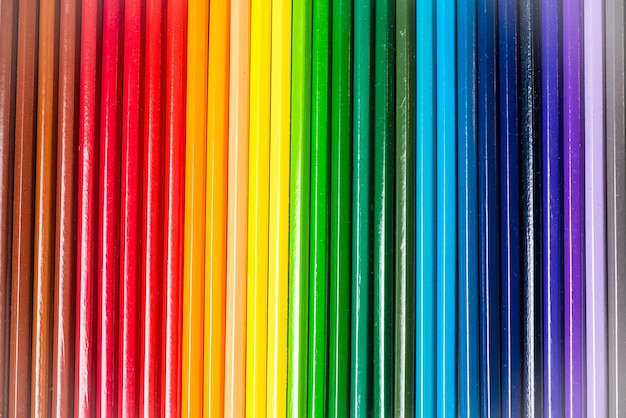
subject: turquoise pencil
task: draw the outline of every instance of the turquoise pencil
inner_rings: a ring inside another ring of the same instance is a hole
[[[455,0],[437,0],[436,8],[437,114],[437,353],[437,417],[456,417],[456,277],[457,273],[456,266],[456,235],[457,231],[456,212],[456,63]]]
[[[417,133],[416,162],[416,326],[416,414],[419,417],[430,417],[436,414],[436,336],[435,332],[436,316],[435,308],[436,236],[435,154],[435,38],[435,19],[434,0],[417,0],[416,26],[417,30],[416,43],[416,81],[418,94],[416,100],[417,115],[416,120]]]

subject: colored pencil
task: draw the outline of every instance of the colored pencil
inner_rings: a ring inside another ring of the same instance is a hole
[[[585,217],[586,337],[586,383],[587,395],[586,404],[588,417],[603,417],[608,415],[607,374],[607,292],[606,244],[605,141],[604,48],[604,3],[583,0],[584,29],[584,75],[585,153],[584,157],[585,189]]]
[[[518,49],[517,4],[516,0],[500,0],[498,4],[499,54],[499,93],[500,127],[499,138],[500,210],[501,220],[500,233],[501,245],[500,249],[501,259],[500,263],[502,332],[501,337],[501,372],[502,396],[501,415],[508,417],[517,416],[521,410],[521,308],[520,287],[521,275],[520,198],[519,169],[518,104],[519,100],[518,85],[518,66],[517,53]]]
[[[313,0],[312,69],[311,150],[311,214],[309,304],[308,393],[308,415],[314,417],[326,417],[327,413],[328,339],[328,311],[329,245],[329,219],[330,109],[330,2],[326,0]]]
[[[79,123],[77,236],[76,339],[75,382],[74,413],[77,416],[96,416],[96,400],[95,396],[96,382],[95,362],[96,358],[96,283],[98,275],[96,250],[98,210],[98,173],[97,169],[100,123],[100,103],[99,99],[101,89],[102,1],[94,0],[85,0],[81,6],[81,39],[79,99]]]
[[[161,72],[163,13],[165,3],[161,0],[146,0],[145,59],[143,78],[144,98],[143,136],[142,233],[141,287],[141,334],[140,357],[139,408],[143,417],[154,417],[158,415],[161,398],[158,366],[161,359],[159,344],[162,338],[161,307],[162,260],[163,248],[162,190],[163,186],[163,150]]]
[[[478,90],[477,104],[478,108],[478,180],[480,267],[480,325],[481,411],[488,416],[500,416],[500,305],[499,301],[500,283],[499,247],[498,178],[497,134],[496,61],[496,41],[497,37],[496,22],[496,2],[491,0],[478,0],[477,24]]]
[[[14,179],[12,262],[10,343],[9,366],[5,371],[9,373],[9,390],[8,417],[28,416],[30,412],[31,321],[32,317],[33,244],[35,205],[35,192],[33,187],[35,179],[36,114],[37,106],[36,91],[37,27],[38,3],[32,0],[19,0],[18,5],[17,61],[16,91]]]
[[[437,242],[436,237],[437,219],[436,178],[436,92],[435,78],[436,70],[435,0],[421,0],[417,2],[416,41],[416,88],[419,93],[416,98],[416,127],[417,131],[416,144],[416,287],[416,378],[415,382],[416,412],[419,417],[426,417],[436,414],[437,402],[436,326],[437,322],[436,301]]]
[[[165,244],[163,297],[164,331],[162,340],[161,383],[162,389],[161,416],[179,416],[181,408],[181,370],[182,350],[181,343],[183,272],[184,221],[185,126],[186,80],[186,51],[187,1],[175,0],[168,3],[166,20],[167,38],[165,50],[165,141],[164,183],[166,192],[164,198],[164,240]]]
[[[56,202],[56,184],[57,104],[58,16],[57,12],[58,6],[54,0],[44,0],[39,3],[38,54],[37,76],[36,155],[35,180],[35,221],[32,336],[31,391],[31,413],[35,416],[48,416],[51,412],[52,362],[52,344],[54,277],[54,254],[55,232],[54,225]]]
[[[17,19],[18,6],[16,0],[1,2],[0,7],[0,154],[0,329],[0,370],[8,370],[9,366],[10,308],[11,264],[12,219],[13,185],[13,160],[15,140],[15,104]],[[0,415],[8,417],[8,375],[4,372],[0,378]]]
[[[349,412],[349,353],[347,349],[350,339],[350,224],[351,220],[350,211],[351,147],[352,140],[351,121],[352,39],[351,23],[352,19],[352,2],[348,0],[338,0],[332,2],[331,53],[331,172],[330,195],[330,250],[329,307],[328,414],[330,418],[347,417]]]
[[[475,0],[462,0],[457,3],[457,61],[458,157],[458,230],[459,278],[458,289],[459,311],[458,316],[459,354],[459,413],[461,417],[477,416],[480,412],[480,379],[479,368],[480,364],[479,313],[479,253],[478,220],[477,121],[477,105],[476,4]]]
[[[543,255],[543,268],[544,290],[543,297],[544,315],[543,319],[544,343],[544,413],[554,417],[562,415],[563,399],[563,364],[562,353],[563,333],[561,320],[562,316],[562,231],[562,207],[561,196],[562,172],[560,161],[562,156],[561,141],[562,130],[560,121],[562,117],[559,101],[561,96],[561,64],[559,39],[560,17],[559,4],[549,0],[542,0],[542,86],[543,136],[542,140],[543,150],[543,240],[545,244]]]
[[[248,179],[249,77],[250,4],[248,0],[231,0],[230,32],[229,114],[228,179],[228,215],[227,272],[225,383],[225,417],[242,417],[245,412],[246,302]]]
[[[289,249],[289,167],[290,143],[290,94],[291,46],[291,0],[273,0],[272,5],[270,119],[270,190],[268,288],[268,335],[267,368],[267,390],[266,413],[267,417],[286,417],[287,378],[288,269]]]
[[[373,221],[371,202],[372,198],[372,177],[373,173],[372,130],[373,86],[372,79],[373,67],[372,63],[373,7],[371,0],[358,0],[354,4],[353,101],[353,134],[352,227],[351,342],[350,404],[351,417],[365,417],[371,409],[371,372],[372,330],[371,325],[372,295],[372,253],[371,244]]]
[[[622,319],[626,314],[626,304],[620,300],[620,295],[626,294],[626,260],[622,255],[626,249],[626,206],[619,197],[626,194],[626,137],[625,123],[626,113],[625,102],[626,92],[624,76],[625,68],[625,32],[624,28],[625,8],[623,2],[612,0],[605,3],[605,39],[606,99],[606,133],[607,137],[606,150],[607,211],[608,313],[608,406],[609,416],[618,416],[626,411],[626,362],[623,354],[626,347],[626,327]]]
[[[54,298],[54,312],[52,346],[52,415],[57,416],[71,416],[74,405],[74,338],[75,322],[76,240],[77,185],[78,113],[78,82],[79,55],[78,6],[76,0],[61,0],[59,22],[58,117],[58,134],[56,189],[56,234]]]
[[[96,398],[97,415],[107,415],[114,414],[117,407],[117,396],[118,324],[118,294],[120,213],[121,136],[122,94],[123,2],[119,0],[105,0],[103,14],[102,73],[100,141],[99,154],[99,206],[97,251],[98,257],[98,281],[97,292],[98,314],[97,319]]]
[[[577,416],[584,407],[584,318],[583,290],[584,266],[584,200],[582,123],[581,68],[581,4],[579,0],[568,0],[563,2],[563,108],[565,109],[563,126],[564,132],[563,188],[564,262],[564,333],[565,391],[564,396],[566,417]]]
[[[202,414],[203,404],[203,339],[204,321],[205,243],[206,172],[207,114],[207,70],[208,48],[207,29],[209,21],[208,1],[202,0],[193,0],[188,3],[188,29],[186,135],[185,205],[184,278],[183,309],[182,395],[181,413],[183,417],[195,417]]]
[[[208,42],[209,42],[207,95],[208,99],[207,140],[206,242],[204,336],[204,396],[203,407],[205,416],[222,416],[224,412],[224,361],[226,314],[226,263],[227,217],[228,107],[229,33],[229,1],[210,1]]]
[[[542,249],[541,206],[541,156],[540,63],[539,55],[540,47],[540,36],[535,35],[540,29],[539,16],[540,6],[532,0],[522,0],[519,5],[520,53],[520,107],[521,127],[520,150],[521,171],[522,249],[522,330],[523,338],[521,371],[522,377],[522,414],[526,417],[543,416],[543,384],[542,310],[541,253]]]
[[[394,406],[396,417],[414,416],[415,406],[415,353],[412,348],[415,343],[415,275],[416,269],[414,256],[415,252],[415,200],[411,193],[415,188],[415,113],[416,96],[412,88],[416,81],[415,65],[416,61],[415,48],[416,29],[415,24],[415,2],[407,0],[401,0],[396,3],[396,157],[395,264],[396,283],[395,288],[395,337],[394,360]]]
[[[393,393],[393,325],[394,275],[394,232],[395,174],[394,170],[395,144],[395,2],[390,0],[375,1],[375,25],[374,78],[375,83],[374,94],[374,186],[373,203],[374,208],[373,289],[373,362],[372,413],[377,418],[384,417],[392,415],[394,406]]]
[[[265,416],[266,408],[267,360],[268,274],[269,201],[270,149],[270,101],[271,39],[271,9],[261,0],[251,0],[250,112],[249,127],[249,152],[248,241],[247,331],[246,382],[246,416]]]
[[[456,311],[457,265],[457,209],[456,192],[457,188],[456,167],[457,159],[456,140],[456,61],[455,0],[438,0],[436,4],[436,30],[437,108],[437,277],[437,356],[436,360],[437,370],[437,416],[456,417],[456,378],[457,374],[456,357],[456,325],[457,315]]]
[[[127,0],[124,7],[124,40],[122,134],[120,248],[119,333],[118,412],[119,417],[133,417],[139,415],[141,374],[140,364],[141,342],[141,302],[143,298],[141,292],[141,245],[142,239],[141,216],[143,203],[141,181],[142,168],[141,164],[142,146],[144,137],[140,131],[140,116],[142,108],[140,82],[144,58],[142,39],[144,24],[145,2],[138,0]]]
[[[291,105],[291,146],[290,165],[291,169],[290,186],[290,235],[288,347],[287,417],[305,416],[307,408],[308,306],[310,214],[309,210],[310,196],[311,114],[312,11],[312,0],[293,2]]]

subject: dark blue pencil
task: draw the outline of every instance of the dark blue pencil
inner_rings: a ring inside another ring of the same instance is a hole
[[[517,0],[500,0],[498,12],[499,44],[499,89],[500,111],[500,201],[501,226],[500,230],[501,244],[501,286],[502,332],[501,336],[502,362],[501,368],[502,396],[502,417],[520,416],[521,408],[521,351],[520,258],[520,220],[518,127],[517,40]]]
[[[544,415],[549,416],[561,416],[563,411],[563,342],[562,323],[563,319],[562,304],[562,281],[563,277],[562,238],[563,234],[561,193],[562,189],[562,168],[560,162],[562,154],[561,140],[562,132],[560,104],[561,94],[561,66],[559,33],[561,25],[560,16],[560,2],[552,0],[542,0],[542,94],[543,134],[542,138],[543,150],[543,233],[544,244],[543,261],[544,299]]]
[[[497,108],[496,89],[496,0],[478,0],[477,18],[478,30],[477,48],[478,54],[478,152],[479,162],[478,166],[480,259],[480,341],[481,395],[482,415],[488,417],[500,415],[500,348],[499,271],[498,236],[499,232],[498,191],[497,123],[496,118]]]

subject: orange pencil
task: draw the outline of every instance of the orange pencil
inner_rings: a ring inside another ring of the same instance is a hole
[[[185,195],[184,266],[182,367],[182,399],[181,403],[182,417],[196,418],[202,415],[203,373],[203,341],[205,256],[206,154],[207,104],[208,0],[190,0],[188,4],[188,27],[187,110]]]
[[[245,408],[246,299],[247,232],[248,154],[249,70],[250,5],[248,0],[233,0],[231,4],[230,31],[229,126],[228,205],[227,282],[227,315],[225,367],[225,417],[243,417]]]
[[[227,213],[228,113],[229,25],[230,0],[217,0],[210,3],[209,22],[208,93],[207,150],[206,241],[204,349],[204,401],[203,408],[205,417],[222,417],[224,413],[224,365],[225,333]]]

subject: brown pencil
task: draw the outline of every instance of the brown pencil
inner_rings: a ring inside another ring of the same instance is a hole
[[[13,155],[15,128],[15,96],[17,21],[17,5],[15,0],[8,0],[0,2],[0,371],[0,417],[7,417],[8,405],[8,384],[9,354],[10,283],[12,194],[13,184]]]
[[[18,418],[29,416],[30,405],[31,316],[32,308],[33,249],[34,181],[34,169],[36,118],[37,23],[38,5],[37,0],[19,0],[17,51],[15,146],[13,218],[11,313],[10,336],[9,391],[9,417]]]

